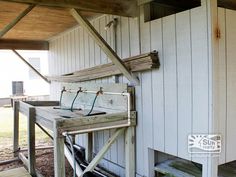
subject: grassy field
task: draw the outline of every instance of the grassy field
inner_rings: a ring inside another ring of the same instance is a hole
[[[13,109],[11,108],[6,108],[0,107],[0,147],[12,146],[13,128]],[[26,146],[27,132],[27,123],[26,118],[24,115],[20,114],[20,124],[19,128],[20,142],[20,146]],[[46,134],[44,134],[37,126],[36,128],[36,141],[37,143],[42,144],[50,141]]]

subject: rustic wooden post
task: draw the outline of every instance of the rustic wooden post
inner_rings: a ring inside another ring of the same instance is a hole
[[[36,176],[35,165],[36,161],[35,156],[35,109],[34,107],[30,107],[28,111],[27,119],[28,119],[27,123],[28,123],[28,154],[28,158],[29,164],[28,168],[29,172],[32,176]]]
[[[13,128],[13,148],[14,156],[16,157],[18,156],[19,140],[19,101],[14,101],[16,102],[13,102],[14,113]]]
[[[92,159],[93,157],[93,134],[94,133],[90,132],[88,134],[87,132],[86,139],[87,137],[86,150],[86,159],[89,163]]]
[[[64,137],[58,133],[56,121],[55,120],[53,129],[54,149],[54,176],[57,177],[65,177],[65,165],[64,148]]]
[[[135,130],[134,126],[130,126],[132,127],[128,127],[125,132],[125,159],[126,175],[124,176],[129,177],[135,177]]]

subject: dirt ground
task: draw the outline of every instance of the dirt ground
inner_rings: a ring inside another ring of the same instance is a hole
[[[13,133],[13,112],[12,108],[6,108],[0,107],[0,162],[13,159],[14,158],[12,150],[13,145],[12,141]],[[36,153],[36,167],[39,172],[46,177],[53,177],[54,175],[54,167],[53,152],[52,148],[47,150],[37,150]],[[19,133],[20,137],[19,142],[21,149],[25,149],[27,146],[27,122],[25,117],[21,113],[20,116],[20,122]],[[37,127],[36,128],[36,146],[39,147],[52,146],[52,140]],[[0,165],[0,171],[2,171],[19,167],[21,167],[24,165],[19,161],[4,165]],[[73,172],[72,173],[72,169],[66,160],[66,171],[67,175],[65,176],[71,177]],[[24,154],[27,155],[26,151]]]
[[[54,175],[53,155],[53,151],[52,149],[48,149],[46,150],[37,150],[36,153],[36,168],[43,176],[48,177],[53,177]],[[7,147],[9,148],[1,148],[0,151],[0,161],[9,160],[13,158],[12,149],[12,147]],[[19,167],[22,167],[23,165],[21,161],[17,161],[17,162],[10,163],[5,165],[0,165],[0,171],[2,171]],[[66,176],[70,177],[73,176],[73,172],[67,160],[66,161]],[[28,155],[26,154],[28,153],[24,152],[25,155]],[[48,145],[47,143],[46,145]]]

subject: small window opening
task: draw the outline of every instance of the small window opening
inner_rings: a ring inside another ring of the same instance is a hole
[[[160,18],[180,12],[191,9],[196,7],[201,6],[201,0],[161,0],[155,0],[149,3],[145,4],[144,5],[144,21],[146,22]]]
[[[198,177],[202,176],[202,165],[198,163],[180,158],[175,156],[170,155],[162,152],[156,151],[154,152],[155,160],[155,169],[154,167],[155,173],[155,177],[174,176],[194,176]]]
[[[29,60],[28,60],[31,65],[39,72],[41,72],[40,58],[29,58]],[[39,77],[30,67],[29,70],[29,79],[39,79]]]

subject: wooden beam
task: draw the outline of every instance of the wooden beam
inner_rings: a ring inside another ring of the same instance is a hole
[[[122,16],[126,16],[131,17],[138,16],[138,11],[137,4],[136,0],[85,0],[56,0],[58,1],[52,0],[7,0],[5,1],[12,2],[29,3],[31,4],[56,7],[70,8],[74,8],[83,11],[93,12],[105,14],[110,14]]]
[[[131,73],[124,64],[122,60],[120,58],[116,53],[102,37],[90,23],[87,19],[82,16],[79,11],[75,9],[71,9],[70,12],[71,14],[76,20],[90,35],[101,48],[108,57],[117,67],[131,83],[138,85],[139,83],[139,82],[138,78]]]
[[[99,65],[97,66],[67,74],[66,74],[62,76],[54,76],[48,77],[47,76],[48,80],[54,81],[65,82],[78,82],[91,80],[101,78],[122,74],[122,73],[113,63],[109,63],[107,64]],[[123,58],[124,65],[128,68],[133,72],[141,71],[150,70],[154,68],[159,68],[160,64],[159,62],[158,53],[156,52],[152,52],[150,53],[144,54],[124,59]]]
[[[27,120],[27,124],[28,140],[28,161],[29,167],[28,165],[28,170],[31,176],[36,176],[36,172],[35,170],[36,166],[35,149],[35,111],[34,107],[30,107],[28,111]]]
[[[1,38],[11,29],[25,16],[36,6],[34,5],[30,5],[22,12],[11,22],[0,31],[0,38]]]
[[[23,40],[6,39],[0,39],[0,49],[8,49],[13,50],[11,49],[20,50],[49,50],[49,43],[46,41],[39,41]]]
[[[39,76],[44,80],[49,83],[51,82],[49,81],[48,81],[46,77],[45,77],[39,72],[28,62],[15,50],[11,50],[26,64]]]
[[[18,156],[19,144],[19,101],[15,101],[13,104],[14,109],[14,113],[13,128],[13,149],[14,157],[17,157]]]

